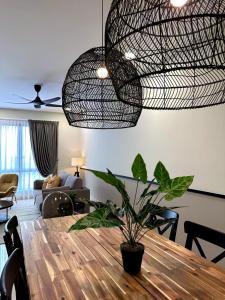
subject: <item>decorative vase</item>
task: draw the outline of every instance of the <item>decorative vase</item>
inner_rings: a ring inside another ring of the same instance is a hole
[[[122,256],[124,270],[128,273],[134,275],[140,272],[141,269],[142,259],[144,252],[144,245],[140,243],[138,243],[134,245],[130,245],[129,243],[125,242],[120,245],[120,249]]]

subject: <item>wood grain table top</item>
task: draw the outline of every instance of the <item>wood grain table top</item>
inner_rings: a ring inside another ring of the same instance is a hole
[[[44,220],[40,218],[34,221],[21,222],[21,228],[24,251],[25,263],[31,299],[40,300],[62,300],[87,299],[91,300],[98,299],[127,299],[132,300],[151,299],[174,300],[184,299],[221,300],[225,299],[225,270],[214,264],[198,256],[181,246],[151,231],[141,240],[145,247],[145,253],[143,258],[142,271],[136,276],[132,276],[123,271],[121,256],[119,248],[122,238],[119,228],[112,228],[90,229],[77,232],[67,233],[68,228],[74,223],[77,216],[64,217]]]

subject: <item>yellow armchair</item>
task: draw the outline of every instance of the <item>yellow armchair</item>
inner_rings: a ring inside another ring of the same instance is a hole
[[[1,175],[0,176],[0,198],[10,197],[10,196],[12,197],[12,201],[15,200],[16,202],[16,195],[15,195],[17,190],[18,184],[18,175],[16,174],[3,174]]]

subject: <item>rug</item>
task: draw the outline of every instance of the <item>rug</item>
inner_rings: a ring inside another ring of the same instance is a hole
[[[30,200],[19,200],[8,210],[9,214],[9,217],[16,215],[18,218],[19,223],[24,221],[28,221],[37,219],[40,216],[39,205],[35,205],[33,199],[28,199]],[[1,224],[0,227],[0,244],[4,243],[3,237],[4,231],[4,224]],[[5,214],[5,211],[3,210],[0,211],[1,214]]]

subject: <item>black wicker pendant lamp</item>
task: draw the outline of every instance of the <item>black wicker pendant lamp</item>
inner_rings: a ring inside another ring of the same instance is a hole
[[[117,0],[113,0],[106,24],[106,64],[116,90],[118,98],[126,103],[149,109],[166,109],[171,110],[196,108],[217,105],[225,102],[225,0]],[[140,104],[134,101],[130,93],[139,80],[143,89],[143,100]],[[133,64],[136,74],[127,74],[124,70],[125,59]],[[114,59],[116,51],[121,54],[119,60]]]
[[[71,66],[66,76],[62,90],[62,105],[66,118],[71,126],[95,129],[115,129],[132,127],[136,125],[141,113],[141,108],[123,102],[118,99],[111,79],[105,66],[105,47],[101,47],[93,48],[82,54]],[[131,93],[133,97],[133,101],[141,105],[142,97],[142,89],[139,81],[133,89]],[[124,69],[128,72],[134,72],[134,68],[131,62],[125,62]],[[102,23],[103,21],[103,0],[102,1]],[[103,22],[102,24],[102,43],[103,45]],[[119,58],[119,53],[115,56]]]

